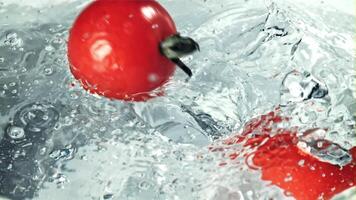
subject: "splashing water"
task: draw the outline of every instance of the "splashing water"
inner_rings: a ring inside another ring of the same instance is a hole
[[[22,1],[18,6],[11,0],[3,1],[0,5],[1,18],[0,43],[0,150],[0,195],[14,199],[147,199],[290,199],[279,188],[261,180],[259,172],[250,170],[243,160],[235,160],[233,165],[219,166],[228,161],[219,153],[212,152],[206,147],[212,144],[219,144],[219,140],[234,135],[251,119],[280,105],[284,114],[291,117],[290,121],[282,126],[298,127],[299,147],[321,160],[337,165],[344,166],[350,162],[349,149],[356,146],[355,121],[356,102],[355,97],[354,43],[353,39],[355,15],[338,10],[344,5],[325,2],[301,3],[291,1],[233,0],[200,0],[160,1],[170,11],[181,33],[191,36],[199,42],[202,52],[184,60],[194,70],[194,75],[188,83],[184,81],[185,75],[178,70],[167,87],[167,95],[144,103],[126,103],[110,100],[86,93],[71,76],[66,57],[66,41],[71,22],[89,1],[54,1],[47,5],[45,1]]]

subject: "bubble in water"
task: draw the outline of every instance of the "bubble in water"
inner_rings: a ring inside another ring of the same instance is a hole
[[[10,138],[15,140],[24,138],[25,136],[25,132],[23,128],[15,126],[10,126],[7,130],[7,134]]]
[[[141,181],[139,184],[139,188],[143,190],[148,190],[151,186],[152,185],[148,182],[144,180],[145,181]]]
[[[57,185],[58,188],[63,188],[65,183],[69,181],[68,180],[67,178],[64,174],[58,173],[54,175],[52,176],[54,177],[52,177]]]
[[[328,94],[328,90],[325,84],[318,80],[314,77],[308,72],[303,72],[303,73],[296,71],[292,71],[286,75],[282,83],[280,90],[280,105],[286,105],[290,103],[300,102],[306,100],[313,98],[317,99],[324,98]]]
[[[59,119],[59,115],[58,111],[51,105],[49,104],[33,103],[35,104],[30,104],[23,107],[16,114],[14,118],[14,122],[18,126],[24,127],[25,131],[36,132],[40,132],[53,127],[58,120]]]
[[[22,47],[23,43],[22,39],[18,37],[18,34],[14,32],[9,32],[8,34],[7,32],[4,42],[5,45],[15,48],[19,48]]]
[[[57,150],[56,150],[50,153],[50,157],[57,161],[60,160],[69,160],[73,159],[75,155],[76,149],[74,146],[70,145],[63,149]]]
[[[113,198],[114,196],[115,195],[110,193],[108,194],[103,195],[103,199],[106,200],[114,199]]]
[[[54,72],[52,67],[46,67],[44,70],[44,74],[48,76],[52,75],[53,73]]]
[[[55,49],[53,46],[49,45],[48,44],[45,48],[46,51],[54,51]]]

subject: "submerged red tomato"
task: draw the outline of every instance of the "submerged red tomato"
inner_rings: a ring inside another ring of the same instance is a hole
[[[256,169],[261,170],[262,175],[262,179],[268,181],[284,190],[286,194],[293,196],[298,200],[307,200],[330,199],[335,195],[347,189],[355,186],[356,182],[356,148],[351,149],[351,153],[353,157],[353,161],[349,164],[342,167],[321,161],[301,150],[297,145],[298,140],[296,130],[283,128],[275,129],[276,125],[282,123],[288,119],[279,116],[273,112],[253,120],[245,126],[242,136],[233,137],[226,141],[227,145],[244,142],[244,146],[249,149],[256,148],[253,153],[244,155],[253,165]],[[237,153],[233,153],[229,158],[235,159]],[[243,152],[236,152],[239,154],[243,154]],[[272,129],[274,133],[271,133]]]
[[[68,44],[68,56],[72,73],[82,83],[83,87],[93,93],[96,93],[111,98],[141,101],[158,94],[150,94],[151,91],[156,89],[163,85],[175,71],[175,64],[161,53],[159,47],[160,43],[168,37],[177,34],[176,28],[172,19],[167,12],[160,4],[153,0],[147,0],[143,1],[135,0],[97,0],[88,6],[77,18],[70,32]]]

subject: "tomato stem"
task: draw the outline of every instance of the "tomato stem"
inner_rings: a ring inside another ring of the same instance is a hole
[[[200,48],[197,42],[195,42],[192,38],[179,36],[181,35],[180,34],[176,34],[174,35],[169,37],[160,43],[160,52],[166,57],[176,64],[179,67],[190,77],[192,76],[192,72],[190,68],[185,65],[180,59],[181,58],[185,56],[190,55],[196,51],[200,51]]]

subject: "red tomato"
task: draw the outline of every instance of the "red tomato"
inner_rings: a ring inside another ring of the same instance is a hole
[[[170,36],[177,34],[175,25],[168,13],[160,4],[153,0],[146,0],[142,1],[134,0],[97,0],[90,4],[77,18],[70,32],[68,44],[68,56],[70,63],[70,69],[76,79],[80,80],[84,88],[93,93],[96,93],[111,98],[140,101],[145,100],[160,93],[160,89],[155,95],[149,92],[161,87],[175,71],[175,64],[159,52],[159,43]]]
[[[284,190],[288,194],[294,197],[298,200],[306,200],[329,199],[335,195],[356,185],[356,147],[351,150],[353,158],[353,162],[343,167],[323,162],[299,149],[297,146],[298,139],[296,129],[278,129],[277,132],[271,135],[272,127],[289,119],[286,119],[279,116],[273,112],[253,120],[245,126],[242,136],[236,136],[225,141],[227,145],[244,142],[244,146],[249,149],[257,147],[252,154],[246,154],[239,152],[229,155],[230,159],[235,159],[237,154],[241,154],[246,157],[246,161],[252,162],[254,169],[261,170],[262,175],[262,179],[268,181]]]

